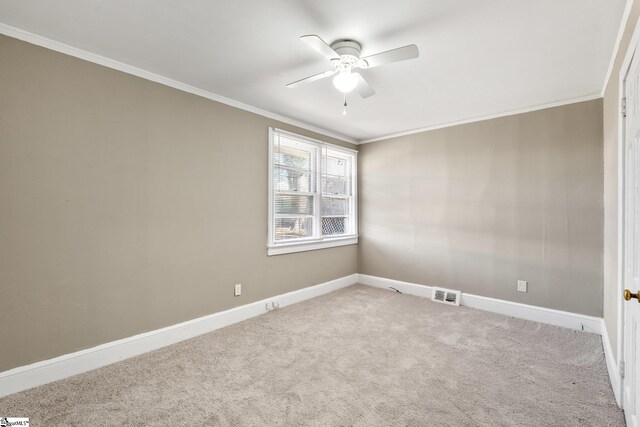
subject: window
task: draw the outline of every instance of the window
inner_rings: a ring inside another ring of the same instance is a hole
[[[270,151],[269,162],[269,224],[268,255],[274,255],[357,243],[357,195],[356,191],[357,159],[356,151],[301,136],[270,127],[269,138]]]

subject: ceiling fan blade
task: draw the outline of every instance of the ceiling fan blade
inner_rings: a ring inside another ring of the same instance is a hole
[[[339,55],[322,39],[316,35],[306,35],[299,38],[312,48],[329,60],[334,59],[340,59],[340,55]]]
[[[353,73],[357,75],[358,81],[358,85],[356,86],[356,90],[361,97],[363,98],[367,98],[375,94],[376,93],[366,81],[359,73]]]
[[[328,77],[338,72],[338,70],[330,70],[324,72],[307,77],[290,83],[286,85],[286,87],[291,88],[295,87],[302,84],[308,83]]]
[[[419,56],[417,45],[413,44],[383,52],[362,58],[369,65],[365,68],[370,68],[390,63],[411,59]]]

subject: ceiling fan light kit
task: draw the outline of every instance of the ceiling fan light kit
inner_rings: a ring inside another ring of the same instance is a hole
[[[418,57],[419,53],[416,45],[409,45],[361,58],[361,44],[352,40],[339,40],[329,45],[317,35],[307,35],[300,38],[303,42],[329,60],[333,69],[289,83],[287,87],[292,88],[302,84],[311,82],[335,75],[333,82],[334,87],[345,95],[345,101],[343,114],[346,114],[346,94],[355,89],[362,98],[367,98],[375,94],[375,92],[360,73],[354,72],[355,69],[367,69],[386,64],[401,61]]]
[[[333,82],[335,88],[344,93],[351,92],[358,84],[358,79],[356,73],[352,73],[350,69],[346,69],[341,71],[334,77]]]

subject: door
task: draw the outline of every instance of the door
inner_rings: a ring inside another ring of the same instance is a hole
[[[624,81],[627,113],[625,123],[625,137],[624,230],[624,279],[625,291],[622,297],[627,301],[623,304],[624,310],[624,334],[623,349],[625,375],[623,381],[623,404],[627,425],[634,427],[640,427],[639,413],[640,407],[640,394],[637,389],[640,382],[640,307],[638,297],[638,291],[640,287],[640,108],[640,55],[635,55],[632,61]]]

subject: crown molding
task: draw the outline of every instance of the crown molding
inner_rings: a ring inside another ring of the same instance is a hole
[[[518,109],[511,110],[499,113],[454,121],[431,125],[426,127],[386,135],[369,139],[359,141],[358,144],[362,144],[400,137],[428,131],[451,127],[466,124],[482,121],[519,114],[576,103],[588,101],[602,98],[600,91],[581,97],[574,98]]]
[[[601,97],[603,97],[609,82],[615,63],[616,58],[618,53],[624,32],[631,10],[634,0],[627,0],[625,7],[618,30],[616,39],[606,74],[601,92]]]
[[[15,27],[0,23],[0,33],[13,38],[113,69],[170,87],[185,92],[252,113],[313,132],[357,145],[399,137],[413,134],[518,114],[601,98],[602,92],[593,93],[582,97],[575,98],[487,115],[437,124],[410,130],[380,136],[368,139],[356,139],[334,131],[274,113],[185,83],[103,56],[92,53],[36,34]],[[622,32],[630,10],[633,0],[628,0],[621,26]],[[612,58],[614,62],[622,34],[619,28],[618,37]],[[612,61],[602,90],[606,89],[607,82],[612,68]]]
[[[253,106],[209,91],[121,62],[110,58],[99,55],[59,42],[15,27],[0,23],[0,33],[13,38],[84,60],[148,80],[185,92],[265,117],[323,135],[354,144],[359,143],[355,139],[334,131],[316,126]]]

